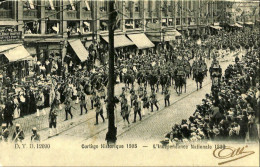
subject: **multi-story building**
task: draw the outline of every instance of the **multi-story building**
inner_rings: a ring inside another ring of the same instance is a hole
[[[16,33],[15,39],[2,40],[1,44],[17,43],[18,42],[23,43],[26,49],[32,54],[48,55],[53,52],[57,52],[61,55],[65,55],[68,44],[67,40],[78,38],[87,46],[94,40],[103,40],[107,41],[108,37],[108,17],[109,13],[108,8],[108,0],[26,0],[7,0],[0,2],[0,29],[12,28]],[[115,35],[138,34],[145,34],[154,43],[173,40],[180,34],[199,34],[206,31],[207,27],[218,21],[220,12],[218,8],[222,1],[216,0],[118,0],[115,4],[115,8],[117,12]],[[120,42],[122,38],[117,38],[114,42]]]

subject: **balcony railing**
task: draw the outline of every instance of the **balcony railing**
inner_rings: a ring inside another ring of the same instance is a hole
[[[91,11],[83,11],[82,13],[82,17],[87,20],[91,20],[92,18]]]
[[[67,11],[66,14],[67,19],[77,19],[78,17],[77,18],[78,14],[77,11]]]
[[[5,18],[12,18],[12,10],[6,10],[0,9],[0,19]]]
[[[23,16],[26,20],[28,18],[29,19],[34,18],[32,19],[37,18],[37,12],[38,14],[37,10],[24,10],[23,12]]]
[[[46,17],[49,17],[51,19],[58,19],[59,15],[59,12],[55,10],[46,10],[45,13]]]

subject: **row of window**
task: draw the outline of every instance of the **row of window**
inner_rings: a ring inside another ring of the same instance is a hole
[[[80,26],[80,21],[67,21],[67,30],[65,30],[71,34],[72,35],[73,34],[86,33],[93,32],[93,21],[87,20],[82,22]],[[148,29],[150,28],[148,23],[160,23],[159,19],[155,18],[156,19],[146,19],[144,24],[142,19],[126,19],[125,22],[125,29],[140,29],[144,26]],[[25,22],[24,31],[25,34],[39,34],[41,33],[40,26],[41,23],[36,21],[28,21],[30,22]],[[46,28],[46,34],[60,34],[59,29],[60,31],[60,22],[58,21],[48,21],[47,20],[45,30]],[[176,18],[176,20],[172,18],[163,18],[161,22],[163,27],[174,26],[174,22],[176,21],[176,26],[181,25],[181,18]],[[108,29],[108,20],[100,20],[100,31],[107,31]],[[185,25],[190,25],[195,24],[195,19],[193,18],[182,18],[182,24]],[[120,29],[120,26],[121,20],[118,20],[116,24],[115,29]]]
[[[184,0],[186,1],[178,0],[163,0],[162,2],[162,6],[161,10],[165,12],[171,12],[175,10],[177,11],[177,15],[179,15],[183,12],[193,13],[195,8],[198,7],[198,1],[190,0]],[[140,12],[141,4],[142,0],[126,0],[122,3],[124,3],[126,12],[132,12],[130,11]],[[148,12],[155,11],[159,10],[160,5],[160,1],[156,1],[146,0],[144,2],[144,9]],[[31,10],[38,9],[41,5],[40,0],[22,0],[23,5],[24,9],[33,9]],[[44,3],[46,10],[59,10],[60,6],[60,0],[45,0]],[[62,3],[66,6],[68,10],[78,10],[80,0],[68,0]],[[210,12],[213,6],[213,1],[203,1],[200,5],[201,11],[206,10]],[[7,9],[5,10],[11,9],[14,4],[14,1],[8,0],[10,1],[5,1],[1,0],[0,2],[0,9]],[[87,11],[91,11],[94,5],[93,4],[95,0],[81,0],[85,3],[82,3],[82,8],[86,9]],[[99,0],[98,3],[99,3],[98,7],[101,12],[106,12],[108,9],[108,4],[109,0]],[[115,4],[115,8],[119,8],[118,7],[120,3],[118,0]]]

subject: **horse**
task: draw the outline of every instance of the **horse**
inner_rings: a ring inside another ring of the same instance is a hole
[[[154,85],[157,84],[158,80],[158,77],[154,74],[149,74],[148,77],[148,81],[150,85],[152,91],[153,89],[154,91]]]
[[[160,77],[160,78],[159,82],[162,87],[162,94],[163,92],[163,91],[165,87],[165,86],[170,85],[170,78],[168,74],[162,74]]]
[[[123,80],[127,87],[129,87],[130,83],[133,89],[135,78],[135,76],[130,73],[125,73],[123,77]]]
[[[175,78],[175,86],[176,92],[178,95],[182,94],[182,91],[184,85],[185,91],[186,94],[186,78],[185,74],[183,75],[176,75]]]
[[[203,71],[202,70],[198,70],[198,69],[194,71],[194,77],[196,82],[197,88],[197,92],[198,90],[198,82],[200,85],[200,90],[202,88],[202,84],[204,77],[205,76]]]

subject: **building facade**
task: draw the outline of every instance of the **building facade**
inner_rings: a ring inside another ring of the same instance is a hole
[[[20,33],[20,40],[16,41],[22,41],[31,54],[50,54],[50,52],[58,52],[62,55],[66,54],[67,40],[75,38],[81,39],[87,47],[93,40],[102,40],[102,36],[108,36],[108,17],[109,13],[108,8],[108,0],[44,0],[8,0],[0,2],[0,29],[12,28],[16,31]],[[114,7],[117,11],[117,16],[115,26],[115,34],[126,34],[140,32],[144,33],[154,42],[158,42],[169,41],[175,39],[177,30],[184,34],[201,34],[206,31],[207,27],[217,22],[221,21],[221,17],[226,9],[227,4],[223,1],[217,0],[117,0]]]

